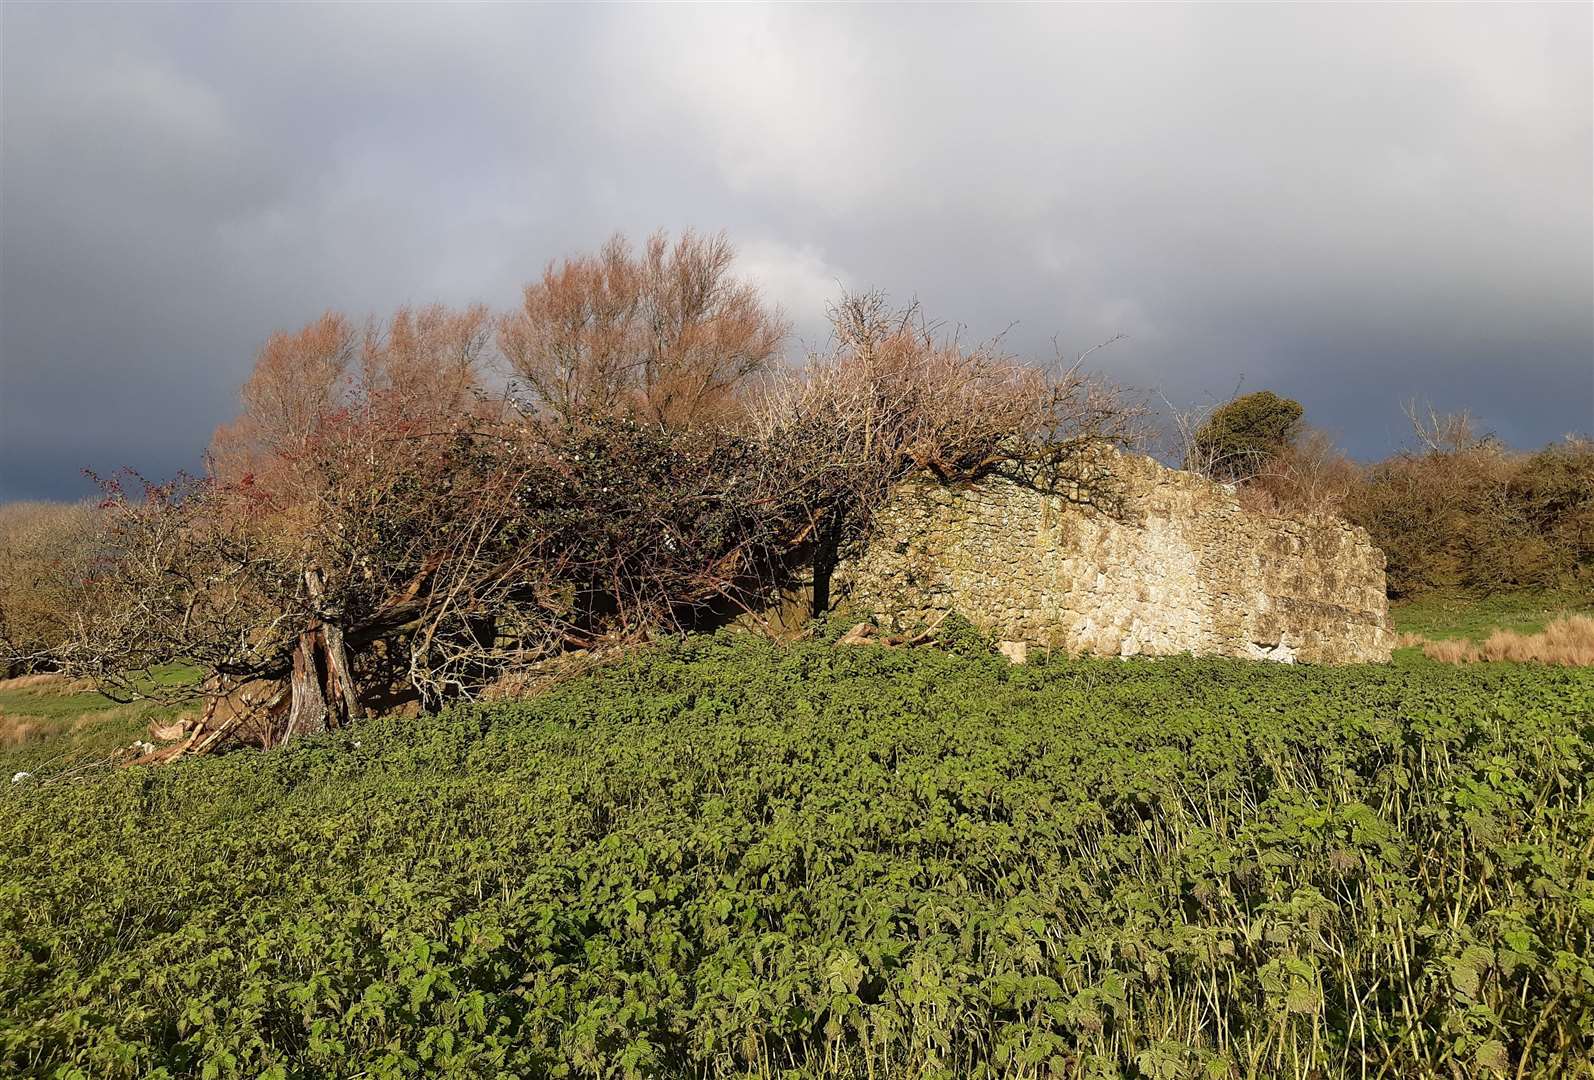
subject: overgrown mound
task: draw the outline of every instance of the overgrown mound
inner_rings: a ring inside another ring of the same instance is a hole
[[[1020,668],[987,656],[807,644],[782,650],[722,636],[652,651],[523,703],[457,707],[438,717],[377,719],[273,755],[224,755],[165,770],[122,769],[87,782],[9,786],[0,818],[0,1073],[76,1076],[734,1075],[969,1076],[1565,1076],[1588,1062],[1594,1025],[1594,816],[1587,800],[1594,672],[1511,666],[1288,669],[1220,661],[1062,662]]]

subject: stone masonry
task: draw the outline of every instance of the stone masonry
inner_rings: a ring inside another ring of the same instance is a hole
[[[954,487],[921,480],[902,485],[880,512],[865,550],[836,569],[835,588],[847,608],[888,628],[906,629],[954,610],[1000,639],[1010,657],[1040,648],[1112,656],[1198,654],[1319,663],[1388,661],[1390,653],[1383,555],[1363,530],[1330,517],[1296,518],[1249,511],[1228,488],[1141,457],[1113,454],[1106,459],[1119,496],[1110,510],[998,476]]]

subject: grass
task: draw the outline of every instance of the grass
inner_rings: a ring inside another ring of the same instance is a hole
[[[8,781],[14,772],[46,773],[103,759],[137,739],[147,739],[151,722],[168,720],[194,708],[189,701],[166,702],[149,700],[120,703],[82,685],[57,676],[35,675],[0,681],[0,767],[6,771],[0,782]],[[148,673],[146,691],[179,692],[198,681],[200,670],[185,665],[167,665]]]
[[[1594,598],[1585,593],[1540,589],[1505,592],[1483,597],[1443,591],[1391,605],[1391,620],[1398,636],[1393,659],[1398,664],[1438,662],[1451,664],[1489,661],[1540,662],[1587,666],[1594,655]]]
[[[1508,630],[1494,630],[1480,643],[1466,638],[1453,638],[1433,640],[1408,635],[1400,640],[1411,646],[1419,647],[1426,658],[1445,663],[1474,663],[1490,661],[1527,662],[1581,667],[1594,666],[1594,617],[1582,615],[1556,617],[1540,632],[1526,634]]]
[[[1481,597],[1464,593],[1436,592],[1391,605],[1391,618],[1397,633],[1419,635],[1430,640],[1463,639],[1483,641],[1496,629],[1525,634],[1540,633],[1556,616],[1574,614],[1594,614],[1594,598],[1585,593],[1550,590],[1518,590]]]

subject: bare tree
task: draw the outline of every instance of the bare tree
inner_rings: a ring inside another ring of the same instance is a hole
[[[777,310],[766,308],[756,287],[729,277],[736,252],[723,233],[701,238],[688,231],[672,244],[662,232],[649,238],[643,258],[643,312],[646,322],[641,348],[640,416],[662,426],[686,427],[724,414],[736,389],[748,378],[767,369],[779,353],[790,326]]]
[[[900,479],[924,471],[946,482],[973,479],[1001,468],[1076,491],[1104,478],[1091,462],[1100,444],[1128,445],[1136,439],[1141,410],[1109,383],[1084,373],[1079,361],[1068,367],[1030,365],[1003,352],[998,340],[968,348],[924,319],[916,305],[894,310],[881,292],[845,296],[831,311],[833,334],[829,351],[811,357],[805,368],[772,378],[754,413],[755,436],[770,456],[789,463],[790,484],[804,488],[816,566],[816,606],[827,606],[828,572],[843,548],[867,533],[875,510]]]
[[[367,329],[362,346],[360,393],[366,398],[389,396],[401,403],[405,415],[417,419],[455,416],[476,411],[482,401],[484,377],[493,340],[493,322],[485,305],[474,305],[458,311],[436,304],[419,309],[401,308],[382,326],[373,324]]]
[[[330,310],[300,330],[273,334],[257,355],[252,372],[241,391],[242,411],[236,420],[217,429],[209,452],[215,470],[225,475],[242,477],[302,450],[323,419],[338,406],[346,390],[350,366],[359,353],[359,335],[347,318]]]
[[[783,316],[763,303],[755,286],[730,277],[735,251],[723,234],[703,238],[688,231],[672,244],[662,232],[651,237],[639,258],[620,235],[610,239],[596,255],[575,257],[547,267],[541,279],[525,288],[521,310],[500,320],[498,341],[513,370],[525,383],[538,407],[567,423],[579,418],[629,416],[667,427],[686,427],[714,419],[733,407],[736,390],[751,376],[766,370],[778,355],[789,327]]]
[[[1492,440],[1492,435],[1478,435],[1476,419],[1469,410],[1441,414],[1430,403],[1419,407],[1417,399],[1413,398],[1402,404],[1402,411],[1408,420],[1421,450],[1430,453],[1464,453],[1481,448]]]
[[[1169,426],[1162,432],[1161,448],[1170,460],[1178,462],[1181,468],[1209,480],[1219,480],[1221,469],[1217,450],[1213,444],[1198,438],[1198,433],[1206,424],[1216,406],[1181,408],[1175,405],[1164,395],[1160,395]]]

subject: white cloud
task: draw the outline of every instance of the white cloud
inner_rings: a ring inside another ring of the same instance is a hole
[[[842,9],[758,7],[703,8],[629,8],[628,17],[613,26],[613,44],[626,93],[613,101],[614,107],[625,112],[641,111],[672,135],[689,137],[706,147],[726,183],[740,191],[784,190],[836,211],[888,196],[900,177],[907,149],[879,88],[895,65],[879,52],[878,42],[860,34]]]
[[[809,244],[795,246],[773,240],[762,240],[740,245],[736,266],[737,275],[759,284],[766,299],[776,302],[794,322],[794,328],[800,337],[811,344],[820,344],[826,331],[824,316],[827,306],[838,299],[843,290],[856,286],[851,274],[827,261],[819,249]]]

